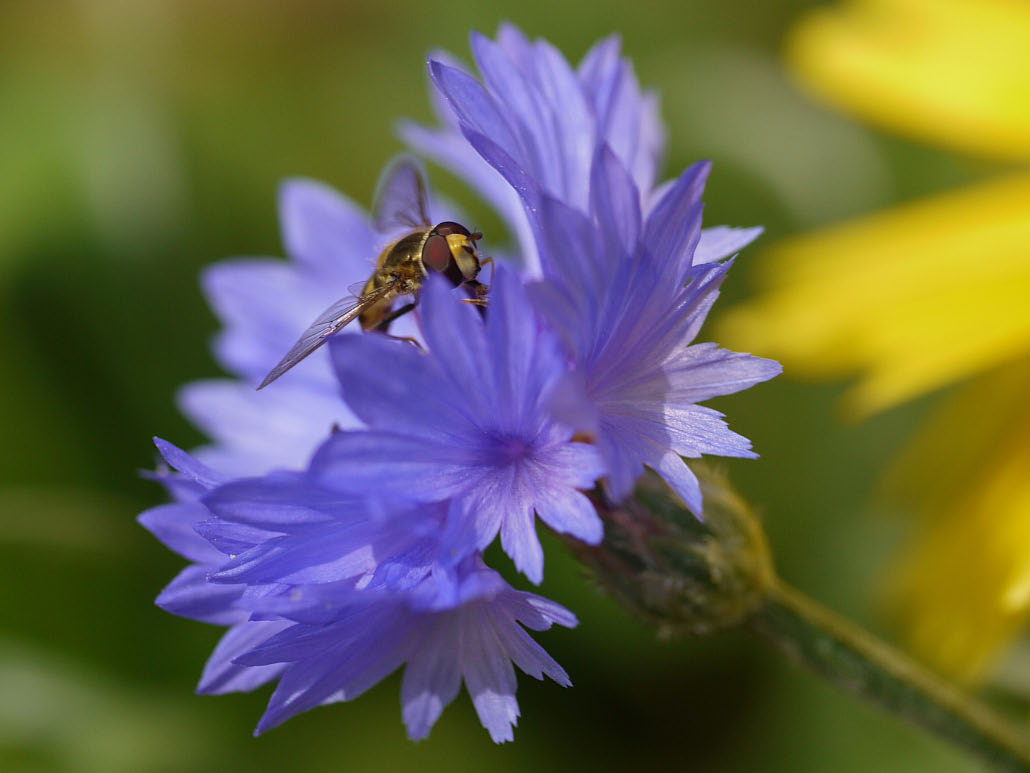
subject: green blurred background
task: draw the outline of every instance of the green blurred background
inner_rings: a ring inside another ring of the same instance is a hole
[[[397,675],[356,702],[318,709],[256,740],[250,736],[269,693],[200,698],[191,692],[220,630],[164,614],[152,600],[183,564],[134,522],[135,515],[165,496],[136,472],[154,466],[153,434],[190,448],[204,439],[176,413],[174,394],[183,382],[220,374],[208,351],[216,323],[197,287],[198,270],[227,255],[281,254],[276,211],[276,183],[287,175],[316,176],[366,204],[382,164],[400,147],[392,128],[400,116],[430,120],[424,62],[429,49],[446,48],[466,58],[469,29],[493,33],[502,18],[553,41],[575,62],[597,38],[618,30],[643,82],[660,90],[669,133],[668,176],[701,157],[714,159],[706,222],[767,226],[764,242],[979,177],[985,167],[876,133],[814,105],[794,89],[777,58],[782,33],[806,4],[792,0],[664,3],[441,0],[395,2],[230,0],[58,0],[0,4],[0,424],[5,442],[0,447],[0,770],[232,770],[675,769],[731,771],[962,771],[976,768],[957,753],[799,671],[740,632],[694,641],[662,642],[601,595],[551,540],[544,593],[578,612],[580,628],[543,633],[538,640],[569,670],[574,689],[520,680],[521,722],[513,745],[493,746],[464,694],[446,711],[427,742],[412,744],[403,736]],[[727,463],[734,480],[764,514],[782,576],[818,599],[879,631],[874,601],[891,550],[906,531],[905,518],[870,504],[878,476],[935,396],[855,426],[842,422],[834,404],[843,387],[798,384],[787,376],[716,404],[762,453],[762,460]],[[460,201],[490,238],[500,241],[499,222],[454,179],[435,169],[434,184]],[[747,252],[723,291],[722,309],[749,294]]]

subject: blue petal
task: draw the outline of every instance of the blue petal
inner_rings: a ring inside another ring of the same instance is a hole
[[[526,209],[528,217],[532,225],[540,205],[541,189],[539,181],[525,170],[523,165],[516,161],[508,151],[491,137],[463,125],[462,132],[467,140],[483,158],[488,163],[496,169],[520,197]]]
[[[593,114],[584,97],[582,88],[574,72],[560,52],[544,39],[535,42],[534,62],[539,84],[551,106],[555,127],[554,131],[562,164],[562,186],[549,191],[561,196],[573,206],[585,212],[588,203],[589,177],[597,135]]]
[[[389,617],[384,621],[381,615],[379,620],[373,619],[360,622],[363,638],[349,647],[336,647],[320,657],[313,657],[290,666],[284,674],[256,731],[259,734],[306,710],[329,700],[351,700],[387,676],[402,664],[410,649],[410,619]]]
[[[534,48],[529,40],[517,26],[509,22],[501,22],[498,27],[497,40],[508,56],[524,72],[530,72],[534,66]]]
[[[725,226],[716,226],[702,230],[699,242],[694,251],[693,264],[697,265],[721,260],[738,252],[760,236],[764,231],[763,227],[741,228],[733,228]]]
[[[666,452],[660,459],[652,461],[652,466],[683,500],[689,509],[699,518],[702,514],[702,494],[699,483],[696,477],[680,456],[673,452]]]
[[[600,116],[607,116],[611,103],[611,97],[614,85],[621,74],[620,67],[621,37],[616,33],[594,44],[584,57],[577,69],[579,79]]]
[[[597,117],[599,139],[607,141],[630,172],[642,192],[650,192],[664,150],[665,132],[660,119],[656,95],[641,92],[631,62],[620,58],[620,40],[616,34],[597,43],[587,54],[578,70],[579,78]]]
[[[228,556],[237,556],[264,544],[279,536],[277,533],[248,525],[229,522],[216,519],[196,523],[195,530],[219,550],[224,553],[223,560]]]
[[[271,476],[233,481],[212,491],[203,501],[210,511],[221,518],[271,531],[295,530],[299,527],[317,526],[354,513],[357,504],[354,498],[348,497],[316,487],[305,476],[279,473]]]
[[[473,614],[466,615],[463,628],[464,656],[462,666],[463,677],[481,722],[495,743],[513,740],[512,728],[516,725],[519,712],[515,694],[517,686],[514,668],[505,650],[497,645],[497,627],[489,624],[482,614]]]
[[[499,599],[508,616],[533,630],[540,631],[549,629],[555,623],[568,628],[576,627],[578,623],[576,616],[562,605],[540,596],[531,593],[512,590]],[[518,659],[513,657],[516,662],[527,674],[539,679],[539,674],[523,665]],[[557,676],[552,675],[546,671],[542,671],[558,681]],[[567,679],[562,669],[558,668],[558,672]]]
[[[475,551],[482,551],[493,541],[507,512],[507,508],[495,501],[489,501],[488,497],[477,496],[475,492],[469,496],[458,497],[451,501],[444,530],[440,542],[447,554],[440,558],[451,568]]]
[[[595,219],[600,226],[606,240],[621,245],[623,254],[628,256],[634,253],[640,233],[641,225],[640,194],[628,172],[607,144],[601,144],[596,152],[593,163],[590,185],[591,209]]]
[[[536,510],[541,519],[556,532],[568,534],[583,542],[593,545],[599,544],[603,536],[603,525],[591,501],[583,494],[576,490],[555,491],[549,496],[539,498],[536,503]]]
[[[682,456],[697,457],[703,454],[710,454],[734,457],[753,458],[757,456],[751,449],[751,444],[748,439],[728,429],[721,413],[707,407],[695,405],[669,406],[666,410],[666,419],[670,437],[670,446]]]
[[[232,606],[242,593],[242,587],[208,582],[209,567],[193,565],[186,568],[163,590],[156,600],[156,604],[166,611],[179,616],[216,624],[227,625],[240,622],[246,617],[246,613]]]
[[[445,707],[456,697],[461,685],[460,663],[464,655],[464,646],[459,614],[443,614],[432,626],[426,626],[426,635],[413,650],[404,674],[401,698],[403,709],[402,714],[411,740],[420,740],[426,737]]]
[[[688,168],[665,194],[650,213],[645,226],[644,243],[649,253],[664,265],[669,265],[672,271],[670,275],[675,283],[681,284],[687,269],[691,264],[692,255],[700,237],[702,205],[701,198],[706,180],[711,168],[711,162],[703,161]]]
[[[302,661],[329,654],[334,645],[341,647],[359,638],[363,632],[357,622],[364,621],[369,609],[366,605],[345,611],[337,611],[335,623],[318,625],[298,624],[291,625],[237,656],[233,661],[239,665],[256,666]]]
[[[342,271],[357,274],[367,271],[369,253],[377,239],[364,212],[351,201],[323,183],[295,177],[282,183],[279,192],[279,206],[283,239],[288,254],[295,260],[330,274]]]
[[[483,550],[494,538],[500,529],[503,548],[518,568],[536,585],[543,579],[543,552],[536,534],[533,506],[533,498],[536,493],[533,483],[514,466],[507,466],[496,470],[462,495],[451,509],[442,542],[445,547],[456,546],[462,559],[470,542],[477,550]]]
[[[582,371],[576,370],[567,373],[555,386],[550,395],[548,406],[554,418],[558,421],[577,430],[596,436],[600,428],[600,412],[598,406],[590,399]]]
[[[515,273],[502,266],[497,273],[486,328],[487,345],[491,351],[492,377],[490,386],[482,387],[491,391],[493,422],[500,433],[527,434],[535,430],[540,418],[540,402],[566,370],[566,362],[557,340],[549,330],[541,329],[526,292]]]
[[[508,507],[500,528],[502,548],[512,559],[517,569],[536,585],[543,580],[543,551],[536,532],[534,514],[529,507],[520,508]]]
[[[321,484],[342,492],[367,495],[390,491],[421,501],[441,501],[475,484],[482,474],[475,471],[477,464],[475,449],[440,442],[432,443],[420,437],[377,432],[338,433],[324,444],[312,459],[311,470]]]
[[[195,482],[204,488],[214,488],[227,480],[224,476],[202,464],[188,454],[171,443],[155,436],[154,442],[165,461],[172,467],[182,474],[186,478]]]
[[[445,126],[445,131],[452,130],[454,135],[457,136],[458,118],[455,114],[445,94],[437,88],[433,81],[430,77],[427,81],[428,91],[434,114]],[[432,49],[427,58],[427,68],[435,61],[453,69],[468,73],[466,63],[462,61],[445,50],[441,49]]]
[[[683,318],[675,335],[677,343],[684,346],[691,343],[697,336],[708,314],[718,297],[720,288],[732,265],[732,260],[721,263],[706,264],[688,269],[688,275],[691,279],[682,298],[683,302],[679,312]]]
[[[202,285],[211,305],[226,327],[218,335],[215,342],[216,356],[227,368],[246,380],[256,383],[295,341],[298,334],[305,329],[317,312],[345,294],[347,286],[368,273],[367,267],[357,275],[336,270],[332,272],[324,271],[311,275],[286,262],[269,259],[236,259],[223,261],[208,268],[202,273]],[[319,365],[306,365],[299,372],[304,380],[330,383],[329,373],[323,360]],[[323,357],[308,358],[318,363]]]
[[[437,87],[447,98],[462,125],[481,135],[491,137],[502,147],[508,149],[509,153],[516,149],[521,150],[519,143],[511,131],[512,120],[502,110],[479,82],[466,73],[435,60],[430,60],[429,64],[430,74]]]
[[[452,403],[457,402],[469,423],[476,424],[476,417],[484,415],[488,411],[494,386],[488,369],[483,366],[498,354],[489,351],[483,326],[474,307],[463,303],[455,296],[446,280],[436,275],[427,278],[422,294],[422,317],[425,336],[440,373],[444,376]]]
[[[259,393],[248,383],[226,380],[200,381],[186,385],[178,394],[178,403],[183,413],[215,440],[215,444],[195,451],[197,457],[222,473],[235,476],[252,475],[282,468],[298,469],[304,467],[317,445],[328,436],[331,428],[353,428],[361,426],[361,422],[344,404],[336,391],[327,384],[324,390],[299,380],[285,379],[274,388]]]
[[[687,347],[676,354],[665,363],[663,370],[669,380],[668,402],[674,404],[697,403],[714,397],[736,393],[782,373],[782,367],[778,362],[718,348],[716,344],[708,343]]]
[[[641,191],[648,191],[654,186],[663,161],[666,143],[666,130],[661,118],[659,93],[649,90],[643,93],[640,99],[640,118],[636,157],[629,165],[634,178]],[[630,77],[634,77],[630,66]]]
[[[505,150],[521,162],[522,166],[532,171],[545,188],[552,188],[561,182],[553,180],[552,176],[562,168],[563,160],[553,141],[553,134],[549,125],[550,111],[542,96],[512,63],[498,45],[474,31],[471,35],[471,45],[478,65],[488,89],[494,94],[503,96],[507,110],[513,119],[512,127],[519,137],[519,146],[505,146]]]
[[[602,429],[597,439],[597,446],[606,465],[608,494],[616,501],[623,500],[632,493],[637,480],[644,473],[644,459],[653,456],[656,450],[655,446],[661,447],[661,443],[643,433],[650,431],[660,435],[667,434],[662,424],[655,425],[651,422],[635,422],[631,419],[623,419],[618,425],[602,413]]]
[[[480,553],[467,559],[453,576],[458,586],[456,596],[460,605],[465,605],[480,601],[494,602],[502,596],[512,591],[511,587],[500,574],[486,565]]]
[[[515,665],[526,674],[538,680],[546,676],[564,688],[572,685],[566,671],[536,642],[518,625],[505,626],[498,623],[496,629],[498,637],[503,643],[505,651]],[[548,600],[533,596],[533,598],[545,602]],[[576,618],[572,615],[573,627]],[[495,620],[500,616],[495,615]]]
[[[232,663],[234,659],[290,625],[289,621],[260,621],[241,623],[230,628],[219,642],[205,666],[196,691],[200,694],[221,694],[250,691],[278,677],[285,668],[279,664],[264,666],[243,666]]]
[[[246,665],[257,665],[301,659],[317,655],[334,644],[342,645],[361,636],[361,631],[352,624],[354,620],[363,619],[371,607],[397,602],[389,594],[372,592],[357,588],[353,578],[342,581],[294,586],[255,586],[254,592],[242,596],[238,606],[252,612],[252,619],[274,620],[284,619],[298,623],[297,627],[271,638],[236,658],[235,662]]]
[[[203,564],[213,564],[224,560],[224,556],[206,540],[197,534],[194,528],[196,524],[211,516],[204,507],[194,504],[166,504],[147,510],[138,517],[138,521],[168,547],[191,561]]]
[[[455,410],[451,386],[434,367],[435,362],[405,342],[392,341],[377,335],[340,337],[330,342],[331,357],[339,379],[344,399],[354,412],[371,427],[400,428],[411,434],[438,437],[441,431],[454,431],[455,426],[470,418]],[[450,331],[447,347],[462,347],[454,342],[462,331]],[[469,319],[473,326],[480,327],[478,320]]]
[[[584,287],[595,296],[608,282],[614,271],[614,266],[595,226],[585,215],[554,198],[543,197],[539,214],[541,226],[540,239],[541,254],[545,275],[561,281],[571,291],[579,287]]]
[[[213,581],[246,583],[252,585],[279,583],[285,584],[332,583],[371,574],[377,567],[377,556],[362,530],[355,534],[349,524],[335,524],[307,534],[266,541],[253,550],[245,552],[228,562],[212,577]]]

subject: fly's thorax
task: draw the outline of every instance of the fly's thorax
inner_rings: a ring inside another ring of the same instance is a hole
[[[377,306],[388,306],[398,295],[416,294],[422,286],[424,275],[421,256],[424,245],[430,233],[429,229],[413,231],[401,237],[386,247],[378,258],[376,270],[366,287],[366,291],[386,285],[392,286],[392,292]],[[362,315],[363,325],[369,324],[377,315],[373,313]]]
[[[381,254],[377,262],[378,270],[387,274],[393,269],[410,270],[412,266],[417,267],[421,265],[421,256],[425,243],[431,232],[426,229],[412,232],[401,237],[386,247]]]

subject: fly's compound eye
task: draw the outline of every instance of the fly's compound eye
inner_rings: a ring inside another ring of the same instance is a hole
[[[423,248],[422,255],[422,260],[427,269],[442,273],[446,270],[447,266],[451,259],[451,253],[449,245],[444,236],[434,234],[428,238]]]
[[[443,274],[456,286],[464,282],[464,277],[454,260],[448,240],[442,235],[434,233],[427,239],[422,252],[422,261],[427,270],[431,270]]]
[[[456,234],[467,236],[471,235],[467,228],[460,224],[452,221],[445,221],[440,223],[433,229],[433,233],[445,236]]]

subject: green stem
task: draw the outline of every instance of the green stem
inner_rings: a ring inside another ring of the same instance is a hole
[[[565,542],[601,583],[625,607],[667,634],[701,635],[744,624],[790,657],[825,679],[961,747],[1002,770],[1030,772],[1030,733],[898,652],[868,632],[828,610],[779,580],[761,523],[746,501],[735,493],[724,476],[704,465],[695,464],[705,501],[705,523],[696,520],[655,476],[642,479],[632,500],[611,506],[603,495],[595,494],[595,506],[605,520],[605,538],[601,545],[589,546],[567,537]]]
[[[765,603],[759,606],[748,622],[751,628],[795,661],[846,690],[871,700],[889,711],[962,747],[1002,770],[1030,771],[1030,736],[991,709],[919,665],[868,632],[844,619],[776,579],[768,589]]]

